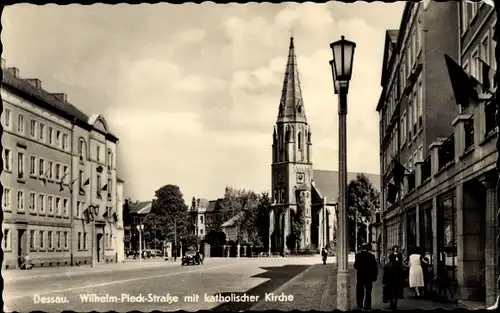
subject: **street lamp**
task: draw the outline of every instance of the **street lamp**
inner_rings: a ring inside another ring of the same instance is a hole
[[[338,231],[339,235],[338,240],[338,250],[337,263],[338,267],[337,280],[337,309],[344,311],[350,310],[350,287],[348,267],[348,251],[347,230],[348,226],[347,211],[347,181],[346,134],[347,96],[350,81],[352,74],[353,61],[356,44],[347,40],[341,35],[341,40],[331,43],[330,46],[333,54],[333,58],[330,62],[333,78],[335,94],[339,94],[339,108],[338,112],[339,116],[339,204]]]
[[[88,208],[88,214],[92,221],[92,249],[91,256],[92,258],[91,263],[91,267],[95,267],[96,263],[96,230],[95,221],[97,216],[99,212],[99,206],[89,205]]]
[[[136,226],[139,234],[139,261],[142,262],[142,233],[144,229],[144,224],[143,226],[142,221],[140,221],[140,225],[138,225]]]

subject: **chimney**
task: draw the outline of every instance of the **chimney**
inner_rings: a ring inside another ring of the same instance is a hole
[[[1,68],[4,69],[6,68],[6,60],[3,58],[1,58]]]
[[[60,100],[64,102],[67,102],[67,94],[63,93],[53,93],[51,94]]]
[[[10,67],[6,69],[9,73],[10,72],[13,76],[18,77],[19,77],[19,69],[15,67]]]
[[[33,86],[38,89],[42,89],[42,84],[41,80],[37,79],[39,78],[34,78],[32,79],[25,79],[25,81],[26,81]]]

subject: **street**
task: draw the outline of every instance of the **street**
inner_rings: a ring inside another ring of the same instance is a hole
[[[241,310],[248,309],[264,299],[266,293],[271,293],[314,264],[321,263],[320,256],[307,257],[236,259],[217,258],[206,259],[204,265],[183,267],[179,264],[164,263],[165,266],[147,268],[139,267],[125,271],[90,272],[86,275],[49,277],[37,274],[32,278],[19,280],[13,279],[5,282],[4,299],[6,311],[24,311],[41,310],[49,312],[66,310],[81,311],[106,311],[110,310],[121,311],[131,311],[135,310],[148,311],[158,310],[167,311],[181,310],[192,311],[203,309],[228,310]],[[293,301],[293,295],[275,297],[274,301]],[[225,302],[221,297],[231,296],[230,302]],[[242,301],[238,302],[238,296],[245,296]]]

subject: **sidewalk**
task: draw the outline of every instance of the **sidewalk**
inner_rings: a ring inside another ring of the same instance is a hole
[[[136,260],[127,260],[121,263],[110,263],[98,264],[94,268],[89,265],[55,267],[45,268],[34,268],[31,270],[22,270],[18,269],[2,270],[2,277],[6,283],[16,281],[38,279],[50,277],[60,277],[64,276],[69,277],[85,275],[93,273],[101,273],[117,271],[124,271],[137,269],[150,268],[167,267],[176,265],[180,265],[180,259],[176,262],[169,261],[165,261],[162,259],[148,259],[140,261]]]
[[[294,296],[294,300],[289,302],[269,302],[261,301],[250,309],[260,311],[276,309],[274,310],[289,311],[296,309],[300,311],[315,310],[328,312],[336,309],[336,274],[337,268],[336,264],[330,263],[326,265],[320,264],[313,265],[309,268],[282,286],[277,290],[273,292],[278,295],[282,293]],[[413,293],[406,287],[404,297],[405,298],[398,301],[398,308],[403,310],[418,309],[426,310],[443,309],[454,309],[459,307],[456,304],[450,303],[444,303],[420,299],[413,299]],[[379,271],[379,277],[373,288],[372,295],[372,309],[387,309],[389,305],[382,302],[383,297],[382,278],[382,268]],[[356,274],[350,262],[350,280],[351,310],[356,309]]]

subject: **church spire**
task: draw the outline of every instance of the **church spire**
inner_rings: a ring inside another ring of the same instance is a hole
[[[300,82],[295,51],[294,37],[290,37],[289,51],[287,63],[280,104],[278,117],[278,121],[301,121],[306,122],[306,118],[304,108]]]

